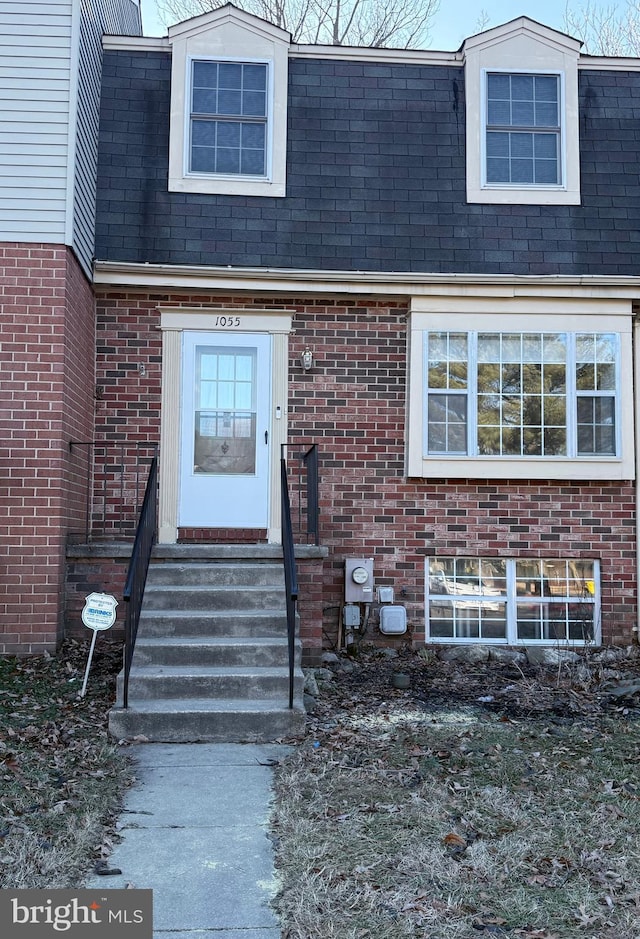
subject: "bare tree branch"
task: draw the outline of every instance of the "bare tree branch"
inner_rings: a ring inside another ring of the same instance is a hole
[[[627,0],[625,8],[621,10],[614,4],[604,7],[599,6],[591,0],[587,0],[582,5],[574,7],[567,3],[564,16],[564,28],[569,34],[583,41],[585,52],[595,55],[622,56],[640,56],[640,0]]]
[[[438,11],[440,0],[234,0],[235,5],[290,32],[294,42],[317,44],[348,45],[375,47],[424,48],[428,45],[430,25]],[[155,0],[161,21],[168,25],[217,9],[225,4],[219,0]]]

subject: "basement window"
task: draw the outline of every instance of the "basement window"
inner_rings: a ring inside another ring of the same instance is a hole
[[[434,557],[427,560],[427,641],[448,643],[467,642],[500,643],[513,645],[570,643],[574,645],[600,644],[600,574],[598,561],[591,559],[521,559],[454,557]]]

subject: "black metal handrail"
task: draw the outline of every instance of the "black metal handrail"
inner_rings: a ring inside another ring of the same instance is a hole
[[[157,491],[158,461],[155,455],[151,462],[147,484],[136,531],[135,539],[122,598],[128,603],[125,624],[123,708],[128,708],[128,693],[129,677],[138,628],[140,614],[151,554],[157,535]]]
[[[289,681],[289,709],[293,709],[295,656],[296,611],[298,595],[298,587],[290,503],[286,460],[285,453],[285,445],[281,446],[281,497],[282,519],[282,539],[285,582],[288,647]]]
[[[302,540],[302,543],[320,544],[319,481],[319,453],[317,444],[290,438],[288,467],[289,477],[289,486],[292,502],[292,519],[295,525],[294,537]]]
[[[301,458],[306,469],[306,498],[307,534],[313,538],[312,544],[320,545],[319,536],[319,469],[318,448],[316,444],[312,445]]]
[[[148,441],[133,441],[113,442],[93,440],[77,441],[73,440],[68,444],[72,458],[72,469],[83,478],[85,487],[84,530],[70,531],[69,539],[75,542],[82,539],[86,542],[107,538],[128,539],[133,538],[141,507],[145,482],[146,468],[158,449],[157,443]],[[78,515],[81,509],[77,506]]]

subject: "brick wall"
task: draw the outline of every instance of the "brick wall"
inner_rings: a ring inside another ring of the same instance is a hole
[[[321,452],[322,541],[332,549],[324,574],[325,643],[335,636],[344,575],[343,560],[350,556],[374,556],[376,584],[394,586],[396,601],[406,605],[412,640],[424,640],[425,557],[433,554],[496,557],[601,558],[603,640],[630,643],[635,622],[635,529],[634,486],[630,483],[576,483],[406,479],[403,469],[405,425],[405,310],[397,304],[349,301],[339,305],[306,304],[297,310],[291,348],[290,434],[299,433],[317,441]],[[306,374],[295,364],[307,344],[314,351],[315,366]],[[374,616],[370,636],[380,639]]]
[[[95,436],[100,445],[96,450],[95,468],[96,480],[92,510],[92,522],[95,532],[110,537],[128,536],[134,531],[148,473],[148,463],[159,441],[161,380],[161,338],[156,298],[142,294],[115,293],[97,298],[96,355],[96,383],[97,391]]]
[[[126,428],[144,438],[158,440],[160,395],[159,305],[290,309],[295,314],[290,344],[290,439],[318,442],[321,456],[321,541],[331,552],[320,573],[316,564],[301,576],[306,590],[300,605],[307,651],[335,643],[346,556],[374,556],[376,583],[394,586],[397,601],[406,605],[410,627],[407,639],[420,643],[424,637],[424,558],[437,553],[478,556],[597,557],[601,560],[604,641],[630,642],[635,621],[635,526],[634,489],[631,483],[578,483],[407,479],[404,474],[406,363],[406,306],[396,301],[343,300],[228,297],[200,294],[107,294],[99,299],[99,383],[106,387],[98,415],[98,434],[116,441]],[[308,345],[315,359],[312,371],[303,372],[297,360]],[[380,641],[373,615],[370,636]]]
[[[0,582],[4,585],[0,598],[0,653],[35,653],[55,647],[61,635],[64,550],[68,530],[81,524],[87,489],[87,471],[77,451],[70,451],[69,441],[91,439],[93,423],[94,357],[94,309],[91,289],[70,251],[61,246],[0,244],[0,295],[2,306],[0,349],[0,390],[3,448],[0,490]]]
[[[122,598],[132,546],[130,543],[117,545],[109,544],[80,545],[68,547],[65,583],[65,635],[76,638],[91,637],[91,632],[82,624],[81,616],[86,597],[93,592],[107,592],[115,596],[118,605],[116,611],[116,621],[110,632],[111,637],[124,638],[124,626],[127,605]]]

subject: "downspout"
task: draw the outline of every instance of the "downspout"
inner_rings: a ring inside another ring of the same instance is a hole
[[[634,315],[632,336],[634,372],[632,377],[633,391],[633,405],[635,413],[634,423],[635,433],[635,471],[634,494],[634,507],[636,522],[636,542],[635,546],[636,554],[636,623],[633,629],[632,644],[637,646],[640,642],[640,476],[639,472],[640,462],[640,403],[638,396],[640,389],[640,323]]]

